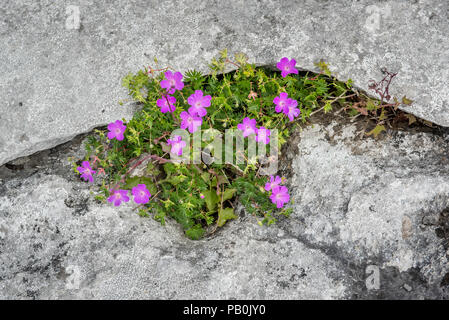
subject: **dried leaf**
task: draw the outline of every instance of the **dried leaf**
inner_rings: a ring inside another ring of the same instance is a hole
[[[413,103],[413,100],[406,98],[406,97],[405,95],[402,99],[402,104],[407,105],[409,105]]]
[[[410,125],[416,122],[417,120],[415,116],[411,114],[406,114],[404,115],[408,118],[409,122],[409,126]]]
[[[432,127],[433,127],[433,123],[429,121],[426,120],[422,122],[427,126]]]
[[[371,132],[366,133],[367,136],[373,135],[376,139],[377,138],[379,134],[383,131],[386,131],[386,129],[384,125],[377,125],[375,128],[370,131]]]
[[[365,116],[369,115],[368,114],[368,112],[366,108],[359,107],[355,105],[353,105],[352,108],[356,110],[361,114]]]

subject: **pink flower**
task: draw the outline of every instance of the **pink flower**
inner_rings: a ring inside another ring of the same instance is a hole
[[[202,124],[202,118],[195,115],[190,114],[190,108],[188,113],[185,111],[181,112],[180,116],[182,120],[181,125],[180,124],[181,129],[185,129],[188,128],[189,132],[192,133],[196,132],[201,126]]]
[[[284,113],[287,115],[291,123],[298,115],[299,117],[300,112],[301,112],[299,108],[297,108],[298,103],[297,101],[293,99],[288,99],[291,100],[289,104],[288,104],[286,108],[284,108]]]
[[[95,174],[97,172],[91,169],[89,161],[83,161],[81,167],[77,167],[78,172],[82,175],[80,177],[84,179],[86,181],[93,182],[93,174]]]
[[[192,106],[188,109],[189,113],[193,115],[197,115],[201,117],[206,116],[207,112],[205,108],[209,107],[211,104],[211,97],[210,95],[204,96],[202,90],[196,90],[194,94],[190,95],[187,101]]]
[[[145,184],[138,184],[137,186],[132,188],[132,193],[134,197],[134,201],[139,204],[144,204],[149,202],[149,198],[151,197],[151,194],[148,189],[147,189]]]
[[[110,196],[107,200],[112,203],[113,202],[115,206],[119,206],[121,203],[122,202],[127,202],[129,201],[129,197],[127,195],[128,190],[114,190]]]
[[[176,108],[174,104],[176,103],[176,98],[174,97],[169,95],[165,95],[160,99],[157,100],[157,106],[161,108],[161,111],[162,113],[173,112],[177,109]]]
[[[269,136],[271,135],[271,131],[262,126],[258,129],[257,130],[257,135],[255,138],[257,142],[263,142],[266,144],[268,144],[270,140]]]
[[[286,107],[291,101],[289,101],[293,99],[288,98],[288,94],[284,92],[281,92],[279,96],[274,98],[273,103],[275,103],[275,111],[279,113],[284,111]]]
[[[298,74],[298,70],[295,68],[296,62],[296,60],[292,59],[289,62],[288,58],[284,57],[276,65],[279,70],[281,70],[281,76],[284,77],[291,73],[296,74]]]
[[[270,176],[270,182],[267,182],[265,186],[265,190],[268,191],[272,190],[274,187],[278,186],[282,183],[282,179],[278,176],[274,177],[275,176]]]
[[[285,205],[284,204],[289,202],[290,198],[287,187],[283,186],[277,186],[272,189],[272,194],[270,197],[271,201],[276,204],[277,208],[281,208]]]
[[[176,136],[172,139],[174,140],[169,139],[167,140],[167,144],[172,146],[171,149],[170,153],[175,154],[176,154],[179,156],[181,156],[183,151],[183,149],[186,145],[186,141],[182,141],[182,137],[180,136]]]
[[[246,137],[252,134],[257,134],[256,121],[255,119],[251,119],[247,117],[243,119],[243,122],[237,125],[238,130],[241,130],[243,133],[243,137]]]
[[[206,197],[202,194],[200,194],[200,198],[203,199]]]
[[[168,93],[173,94],[177,90],[182,90],[184,86],[184,84],[182,81],[183,75],[179,72],[175,72],[174,75],[171,71],[167,71],[163,74],[165,75],[165,79],[160,82],[161,87],[166,89]]]
[[[124,138],[124,133],[126,129],[126,127],[127,126],[123,125],[123,122],[119,120],[116,121],[111,123],[109,123],[108,128],[109,131],[107,136],[111,141],[114,137],[115,138],[120,141],[122,141]]]

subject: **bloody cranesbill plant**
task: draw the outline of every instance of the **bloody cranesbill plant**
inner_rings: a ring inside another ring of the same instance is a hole
[[[256,121],[255,119],[251,119],[247,117],[245,117],[242,122],[237,125],[237,129],[241,131],[242,131],[243,137],[246,137],[253,134],[255,135],[257,132]]]
[[[93,182],[93,174],[97,173],[91,167],[89,161],[83,161],[82,164],[82,166],[77,168],[78,172],[82,175],[79,176],[86,181]]]
[[[184,84],[182,80],[183,78],[182,74],[179,72],[172,73],[170,70],[165,72],[165,79],[160,82],[161,88],[165,88],[167,92],[171,94],[175,93],[176,90],[182,90],[184,86]]]
[[[159,99],[157,100],[156,105],[161,109],[159,110],[163,113],[171,112],[174,112],[176,109],[175,102],[176,104],[176,98],[167,94],[165,95],[164,95]]]
[[[267,144],[271,141],[270,140],[269,136],[271,135],[271,131],[268,129],[262,126],[263,127],[258,128],[257,131],[256,141],[259,142],[266,144]]]
[[[201,90],[196,90],[194,91],[196,92],[189,96],[187,100],[190,106],[191,106],[188,110],[190,114],[194,115],[198,115],[199,117],[203,117],[207,114],[207,110],[204,108],[208,108],[211,104],[211,96],[209,95],[203,96],[203,91]]]
[[[121,203],[122,202],[127,202],[129,201],[129,197],[127,195],[128,191],[127,190],[123,190],[119,189],[121,190],[112,190],[112,191],[108,199],[108,201],[114,204],[115,206],[119,206]]]
[[[188,237],[197,239],[214,232],[237,216],[234,209],[239,201],[249,213],[261,217],[260,224],[271,225],[280,216],[287,216],[291,210],[288,206],[290,196],[284,180],[273,171],[272,176],[261,175],[261,165],[257,162],[246,161],[234,163],[238,155],[235,149],[230,161],[226,156],[222,162],[206,161],[205,155],[216,158],[224,151],[216,145],[217,140],[210,134],[215,131],[223,136],[228,129],[242,132],[244,145],[256,142],[258,148],[264,148],[269,154],[275,150],[281,150],[295,126],[306,123],[313,110],[327,109],[335,103],[341,104],[346,100],[335,98],[345,96],[351,84],[337,81],[322,73],[313,77],[298,72],[295,60],[283,56],[277,64],[280,73],[250,64],[245,54],[236,54],[234,59],[230,58],[225,49],[217,59],[213,59],[210,65],[211,73],[206,75],[194,70],[184,72],[156,66],[146,68],[124,78],[123,83],[131,95],[141,106],[132,118],[124,122],[117,120],[107,126],[108,131],[98,130],[95,135],[89,137],[86,146],[87,154],[80,166],[74,166],[84,180],[100,184],[97,200],[108,201],[116,207],[129,200],[129,192],[137,206],[137,212],[142,216],[152,216],[163,224],[169,216],[180,223]],[[190,138],[200,133],[201,140],[196,144],[173,131],[185,129]],[[172,156],[188,156],[199,153],[198,161],[172,160]],[[249,159],[246,148],[241,155],[243,159]],[[237,70],[226,74],[228,66]]]
[[[286,107],[290,104],[291,104],[292,99],[290,98],[288,98],[288,93],[284,92],[281,92],[279,96],[278,96],[273,99],[273,103],[275,104],[275,111],[279,113],[284,112]]]
[[[276,177],[272,176],[270,176],[270,180],[265,185],[265,190],[268,191],[272,190],[275,187],[281,184],[282,180],[281,177],[277,176]]]
[[[279,70],[281,70],[281,73],[282,77],[286,77],[289,74],[298,74],[298,70],[295,68],[296,62],[296,60],[294,59],[289,60],[287,57],[283,57],[276,65]]]
[[[180,156],[182,155],[184,147],[186,147],[186,142],[182,140],[182,137],[180,136],[176,136],[172,139],[167,139],[167,144],[171,146],[170,154],[171,153]]]
[[[285,204],[289,202],[290,198],[287,187],[285,186],[276,186],[272,189],[272,193],[270,197],[271,201],[276,204],[277,208],[282,208]]]
[[[284,107],[284,111],[283,111],[288,117],[291,123],[295,118],[299,116],[300,112],[300,109],[298,108],[297,107],[298,104],[296,100],[291,99],[290,103],[286,106]]]
[[[109,124],[108,127],[109,132],[108,133],[108,138],[111,139],[117,139],[118,141],[122,141],[124,138],[124,133],[126,129],[126,127],[121,120],[116,120],[116,121]]]
[[[132,192],[134,199],[135,202],[139,204],[144,204],[149,202],[149,198],[151,197],[151,193],[150,192],[147,188],[145,184],[138,184],[137,186],[132,188]]]
[[[180,117],[182,121],[180,125],[181,129],[188,129],[189,132],[192,133],[196,132],[201,126],[202,124],[202,118],[198,116],[196,116],[196,113],[193,115],[188,111],[189,112],[183,111],[180,113]]]

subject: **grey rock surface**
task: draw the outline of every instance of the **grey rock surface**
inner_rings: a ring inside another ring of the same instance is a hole
[[[175,222],[169,220],[165,227],[150,218],[139,218],[130,204],[115,208],[107,204],[96,203],[90,193],[95,187],[82,182],[71,173],[67,157],[83,155],[77,142],[40,154],[14,166],[0,167],[0,298],[40,299],[47,298],[108,298],[223,299],[360,299],[364,298],[427,299],[449,299],[449,176],[447,151],[449,146],[449,134],[444,132],[391,132],[381,140],[358,138],[359,125],[337,121],[329,122],[323,121],[294,135],[284,155],[282,171],[290,185],[293,210],[291,217],[280,219],[276,225],[268,227],[257,226],[257,219],[240,210],[238,219],[229,223],[212,237],[199,241],[188,240]]]
[[[127,73],[153,63],[153,57],[157,56],[162,65],[170,64],[173,68],[183,71],[189,68],[205,69],[209,61],[220,49],[228,48],[230,52],[245,52],[256,64],[273,65],[282,56],[294,57],[301,69],[317,71],[314,62],[323,59],[329,63],[334,74],[342,80],[352,78],[358,88],[367,89],[368,80],[381,78],[381,67],[399,73],[391,88],[391,93],[400,98],[404,95],[415,101],[407,110],[423,118],[448,127],[449,79],[448,2],[439,0],[403,1],[390,0],[336,1],[282,1],[282,5],[277,1],[236,0],[228,1],[105,1],[48,1],[21,0],[0,2],[0,71],[0,99],[0,165],[16,158],[55,146],[95,127],[123,117],[130,118],[132,105],[118,106],[117,101],[126,98],[126,92],[121,88],[120,81]]]

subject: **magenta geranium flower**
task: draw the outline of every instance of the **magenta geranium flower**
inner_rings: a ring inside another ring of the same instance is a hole
[[[175,107],[176,99],[174,96],[166,95],[161,98],[157,100],[157,106],[160,107],[162,113],[173,112],[176,110],[176,105]]]
[[[184,84],[182,81],[183,75],[179,72],[175,72],[174,75],[171,71],[167,71],[163,74],[165,75],[165,79],[160,82],[161,87],[166,89],[168,93],[173,94],[177,90],[182,90],[184,86]]]
[[[297,101],[293,99],[288,99],[291,100],[289,104],[284,108],[284,112],[288,117],[290,120],[290,122],[294,120],[300,113],[300,110],[301,109],[297,108],[298,103]]]
[[[129,197],[127,195],[128,190],[123,190],[119,189],[121,190],[113,190],[110,196],[107,200],[112,203],[114,203],[115,206],[119,206],[121,203],[122,202],[127,202],[129,201]]]
[[[281,208],[285,205],[284,204],[289,202],[290,198],[287,187],[283,186],[275,186],[272,190],[272,194],[270,197],[271,201],[276,204],[277,208]]]
[[[257,131],[257,135],[255,138],[257,142],[262,142],[266,144],[267,144],[271,141],[270,140],[269,136],[271,135],[271,131],[262,126],[263,127],[258,128]]]
[[[77,167],[78,172],[82,175],[80,177],[84,179],[86,181],[93,182],[93,174],[95,174],[97,172],[91,169],[89,161],[83,161],[81,167]]]
[[[172,139],[174,140],[168,139],[167,140],[167,144],[170,145],[171,145],[171,149],[170,153],[179,155],[180,156],[182,155],[183,149],[186,145],[186,141],[182,141],[182,137],[180,136],[176,136]]]
[[[275,103],[275,111],[279,113],[284,111],[286,107],[291,101],[293,99],[288,98],[288,94],[284,92],[281,92],[280,95],[274,98],[273,103]]]
[[[291,73],[296,74],[298,74],[298,70],[295,68],[296,62],[296,60],[294,59],[289,60],[288,58],[284,57],[283,57],[276,65],[279,70],[281,70],[281,76],[284,77]]]
[[[252,134],[257,134],[256,121],[255,119],[251,119],[247,117],[243,119],[243,122],[237,125],[238,130],[241,130],[243,133],[243,137],[246,137]]]
[[[181,129],[185,129],[188,128],[189,132],[192,133],[196,132],[201,126],[202,124],[202,118],[195,115],[190,114],[190,110],[189,112],[185,111],[181,112],[180,116],[182,120],[180,127]]]
[[[207,112],[205,108],[209,107],[211,104],[211,97],[210,95],[204,96],[202,90],[197,90],[191,95],[190,95],[187,101],[192,106],[188,109],[189,113],[193,115],[197,115],[201,117],[206,116]]]
[[[147,189],[145,184],[138,184],[137,186],[132,188],[132,193],[134,197],[134,201],[139,204],[144,204],[149,202],[149,198],[151,197],[151,194],[148,189]]]
[[[280,185],[282,181],[281,177],[277,176],[276,177],[272,176],[270,176],[270,182],[267,182],[265,185],[265,190],[268,191],[272,190],[275,187]]]
[[[115,138],[120,141],[122,141],[124,138],[124,133],[126,129],[126,127],[121,120],[116,120],[115,122],[109,123],[108,128],[109,131],[107,136],[111,141],[114,137]]]

